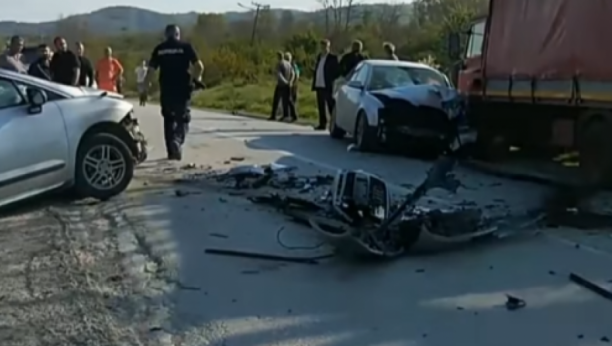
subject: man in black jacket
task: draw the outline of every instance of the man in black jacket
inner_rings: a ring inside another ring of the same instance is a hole
[[[52,73],[53,81],[62,84],[73,86],[78,86],[80,78],[80,62],[78,56],[68,49],[67,41],[62,37],[57,37],[53,40],[56,50],[51,58],[50,67]]]
[[[84,56],[85,50],[84,44],[81,42],[76,42],[76,52],[78,56],[80,64],[79,82],[78,85],[81,86],[92,87],[94,82],[94,71],[93,66],[91,62],[88,58]]]
[[[50,48],[46,44],[42,44],[38,46],[39,54],[39,58],[29,66],[28,74],[45,80],[52,81],[52,77],[50,68],[51,52]]]
[[[330,52],[330,40],[322,40],[320,44],[321,46],[321,52],[317,57],[314,69],[314,76],[312,84],[312,90],[316,92],[316,96],[319,116],[319,125],[314,129],[319,130],[326,130],[327,124],[326,107],[331,115],[335,106],[335,101],[333,98],[333,91],[334,83],[339,75],[339,65],[337,56]]]
[[[363,49],[363,43],[358,40],[354,40],[351,47],[351,52],[343,55],[340,62],[340,71],[342,76],[346,78],[359,63],[364,60],[368,59],[368,57],[362,53]]]

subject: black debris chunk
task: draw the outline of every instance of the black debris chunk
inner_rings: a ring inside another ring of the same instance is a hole
[[[332,257],[332,255],[325,255],[309,257],[286,256],[261,253],[250,252],[246,251],[241,251],[225,249],[206,249],[204,253],[216,255],[239,257],[256,259],[277,261],[286,262],[315,265],[319,264],[319,260]]]
[[[612,292],[598,285],[593,282],[574,273],[570,273],[569,278],[570,281],[606,299],[612,301]]]
[[[506,301],[505,306],[507,310],[512,311],[520,309],[526,307],[526,303],[523,299],[509,295],[505,295],[507,296],[507,300]]]
[[[175,196],[178,197],[184,197],[190,194],[188,193],[190,192],[186,191],[177,189],[176,191],[175,189]]]

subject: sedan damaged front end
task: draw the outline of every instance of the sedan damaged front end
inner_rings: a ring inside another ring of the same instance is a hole
[[[464,99],[452,88],[429,85],[415,85],[405,87],[374,91],[372,93],[380,103],[378,110],[378,135],[380,142],[384,143],[391,147],[401,147],[409,140],[445,146],[449,146],[456,139],[458,134],[466,132],[464,112],[465,104]]]

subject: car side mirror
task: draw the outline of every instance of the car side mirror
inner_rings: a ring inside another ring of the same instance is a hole
[[[349,81],[346,85],[349,87],[357,89],[362,90],[364,89],[364,85],[359,81],[353,80],[354,81]]]
[[[47,96],[45,92],[39,89],[33,88],[29,88],[26,90],[28,105],[29,103],[28,112],[31,114],[38,114],[42,112],[42,107],[47,101]]]
[[[455,32],[448,34],[447,41],[447,48],[448,54],[451,59],[458,59],[460,56],[461,52],[460,41],[460,37],[459,33]]]

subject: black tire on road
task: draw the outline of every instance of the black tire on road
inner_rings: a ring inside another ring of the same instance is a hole
[[[329,130],[329,134],[331,138],[336,139],[342,139],[346,136],[346,131],[341,128],[338,127],[336,123],[336,111],[335,106],[331,116]]]
[[[369,125],[366,114],[362,110],[358,114],[355,125],[355,129],[353,133],[353,140],[358,150],[363,152],[374,151],[377,147],[378,143],[377,138],[376,128]]]
[[[78,149],[75,165],[75,180],[74,189],[78,197],[82,198],[86,198],[90,197],[101,200],[107,200],[125,191],[133,178],[135,165],[132,153],[127,145],[120,139],[111,133],[103,132],[89,135],[82,141]],[[86,177],[85,162],[85,158],[88,152],[98,146],[108,146],[117,150],[112,151],[117,155],[121,155],[125,163],[125,171],[118,183],[107,189],[101,189],[91,184]]]

